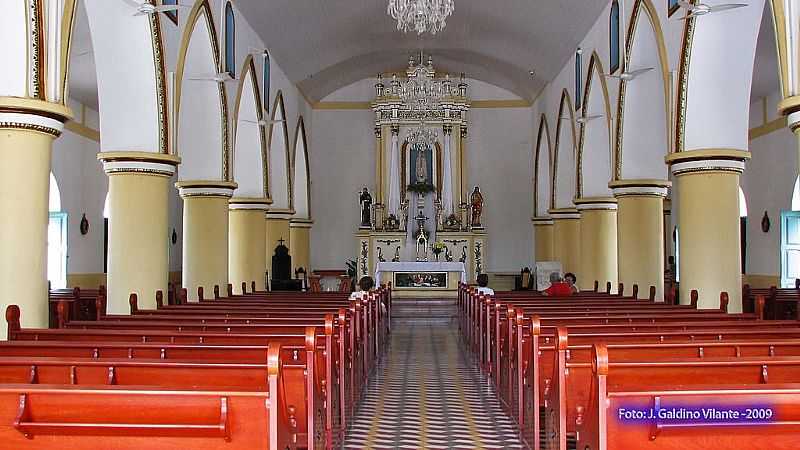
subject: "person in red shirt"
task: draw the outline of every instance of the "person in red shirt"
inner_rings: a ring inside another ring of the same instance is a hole
[[[551,286],[544,291],[543,290],[543,295],[550,296],[561,297],[566,296],[570,296],[573,294],[573,290],[571,286],[567,283],[563,281],[559,273],[555,272],[550,274],[550,278]]]

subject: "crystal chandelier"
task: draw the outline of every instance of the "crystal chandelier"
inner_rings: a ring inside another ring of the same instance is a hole
[[[407,142],[412,148],[419,144],[423,145],[425,147],[432,147],[437,140],[437,133],[433,129],[425,127],[425,123],[421,121],[419,125],[408,131]]]
[[[406,32],[413,29],[420,35],[427,31],[434,35],[438,32],[442,31],[446,25],[446,19],[453,13],[454,7],[454,0],[389,0],[387,12],[393,19],[397,20],[397,29]]]

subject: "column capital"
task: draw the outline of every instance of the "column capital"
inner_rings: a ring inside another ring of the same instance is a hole
[[[583,197],[581,198],[576,198],[574,202],[578,211],[580,212],[592,210],[598,210],[615,211],[618,209],[617,200],[612,197]]]
[[[26,98],[4,97],[0,95],[0,128],[11,128],[41,132],[56,137],[60,136],[64,128],[64,123],[73,117],[69,108],[61,104]]]
[[[179,194],[183,199],[194,197],[214,197],[231,198],[235,189],[239,186],[234,182],[230,182],[211,180],[187,180],[175,183],[175,187],[179,190]]]
[[[552,217],[552,220],[575,219],[580,219],[580,215],[577,209],[573,208],[557,208],[548,210],[548,214]]]
[[[397,124],[391,126],[391,132],[393,136],[398,136],[399,134],[400,129],[399,125],[395,125]]]
[[[795,95],[783,99],[778,104],[778,112],[787,117],[787,123],[789,127],[793,132],[800,128],[800,95]]]
[[[671,153],[665,157],[665,162],[671,166],[672,173],[677,176],[690,173],[713,171],[720,172],[730,172],[739,174],[743,172],[745,167],[745,161],[751,158],[750,152],[742,150],[720,148],[722,149],[701,149]]]
[[[112,175],[122,173],[132,173],[170,177],[175,174],[176,166],[180,163],[181,159],[174,155],[170,155],[152,152],[120,151],[114,151],[112,152],[102,152],[97,154],[97,159],[103,162],[103,168],[107,175]]]
[[[291,219],[290,220],[290,225],[289,223],[290,228],[311,228],[314,222],[310,219],[302,218],[293,218]]]
[[[446,123],[443,127],[443,133],[446,135],[451,135],[452,131],[452,125],[447,125]]]
[[[284,208],[270,208],[266,213],[266,220],[291,220],[296,211],[292,209]]]
[[[531,220],[533,222],[534,226],[540,226],[553,225],[553,218],[549,217],[550,216],[547,216],[543,217],[532,217]]]
[[[266,211],[268,210],[272,200],[265,198],[234,197],[229,200],[229,210],[243,210]]]
[[[461,126],[460,130],[460,134],[462,139],[466,138],[468,134],[468,128],[465,126]]]
[[[617,180],[610,182],[608,186],[612,189],[615,198],[630,196],[666,197],[672,184],[669,180],[649,179],[629,179],[627,180]]]

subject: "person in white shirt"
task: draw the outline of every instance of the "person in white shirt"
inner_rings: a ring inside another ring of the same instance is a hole
[[[477,282],[478,286],[477,291],[485,295],[493,295],[495,294],[493,289],[488,287],[488,275],[482,273],[477,276]]]
[[[359,280],[358,285],[359,290],[354,292],[350,294],[349,300],[362,300],[364,296],[370,294],[375,285],[373,278],[368,276],[364,276]],[[381,309],[384,315],[388,311],[383,301],[381,301]]]

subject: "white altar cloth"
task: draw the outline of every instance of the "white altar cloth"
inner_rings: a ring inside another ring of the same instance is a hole
[[[466,284],[466,272],[464,263],[460,262],[377,262],[375,277],[376,283],[380,283],[381,277],[381,273],[386,272],[459,272],[461,282]]]

